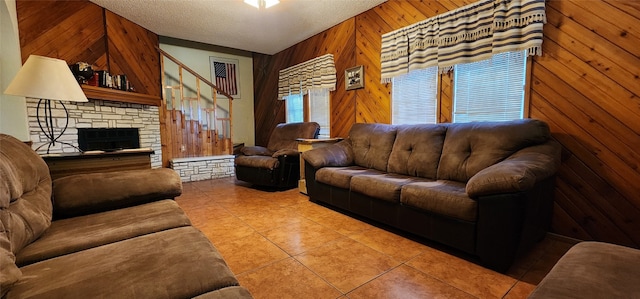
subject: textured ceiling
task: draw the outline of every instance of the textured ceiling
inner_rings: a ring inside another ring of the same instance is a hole
[[[387,0],[281,0],[279,4],[267,9],[257,9],[244,3],[243,0],[90,0],[90,1],[134,22],[159,35],[233,48],[267,54],[274,54],[329,28],[347,19],[378,5]]]

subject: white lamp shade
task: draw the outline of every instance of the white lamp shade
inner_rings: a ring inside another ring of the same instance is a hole
[[[80,102],[87,102],[88,100],[65,61],[58,59],[35,55],[31,55],[27,60],[4,92],[6,94],[41,99]]]

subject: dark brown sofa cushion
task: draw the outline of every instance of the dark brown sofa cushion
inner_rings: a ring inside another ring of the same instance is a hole
[[[485,122],[449,124],[438,169],[438,180],[452,180],[466,183],[470,178],[481,170],[503,160],[515,152],[528,146],[544,143],[551,137],[548,125],[542,121],[529,119],[506,122]]]
[[[403,175],[384,173],[386,174],[370,175],[360,175],[354,176],[351,180],[351,192],[356,192],[375,198],[396,203],[400,201],[400,195],[402,186],[420,179],[420,178]]]
[[[402,193],[400,201],[404,205],[433,213],[447,216],[467,221],[476,221],[478,211],[477,202],[469,197],[465,192],[465,184],[461,182],[437,180],[439,181],[417,182],[404,185],[402,189]]]
[[[351,179],[355,176],[368,174],[369,175],[379,175],[384,174],[384,172],[372,169],[362,167],[358,166],[350,166],[346,167],[326,167],[322,168],[316,172],[316,180],[319,182],[334,186],[345,189],[350,189]]]
[[[446,125],[404,125],[398,126],[397,133],[392,152],[389,157],[388,172],[432,179],[436,179],[437,175],[437,169],[442,151],[446,130]]]
[[[374,124],[356,123],[351,127],[349,138],[351,142],[354,155],[354,161],[356,165],[363,167],[370,168],[382,171],[387,171],[387,166],[390,154],[392,150],[396,134],[396,127],[391,125],[381,124]]]
[[[203,234],[193,227],[187,226],[142,236],[58,257],[22,267],[23,277],[6,295],[6,299],[19,298],[160,298],[188,298],[230,286],[237,286],[238,282],[218,252]]]
[[[17,264],[21,266],[63,255],[151,233],[178,227],[190,225],[190,221],[174,200],[162,200],[132,207],[54,221],[51,226],[39,239],[27,246],[17,254]]]
[[[182,182],[173,169],[163,168],[153,169],[98,173],[81,174],[63,177],[53,181],[54,209],[56,218],[65,218],[111,210],[154,201],[160,198],[173,198],[180,195],[182,191]]]

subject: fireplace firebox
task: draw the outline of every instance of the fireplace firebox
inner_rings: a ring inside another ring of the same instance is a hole
[[[114,151],[124,149],[131,149],[140,148],[139,128],[78,128],[78,138],[79,148],[83,151],[99,150],[106,151]]]

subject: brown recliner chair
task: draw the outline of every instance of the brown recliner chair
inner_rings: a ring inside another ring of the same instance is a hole
[[[297,138],[313,139],[317,138],[320,128],[319,124],[315,122],[303,122],[299,123],[282,123],[277,125],[270,137],[267,147],[257,146],[242,147],[241,154],[237,155],[235,159],[235,171],[237,179],[257,185],[284,188],[290,188],[296,186],[298,180],[300,175],[300,164],[299,153],[297,149]]]

